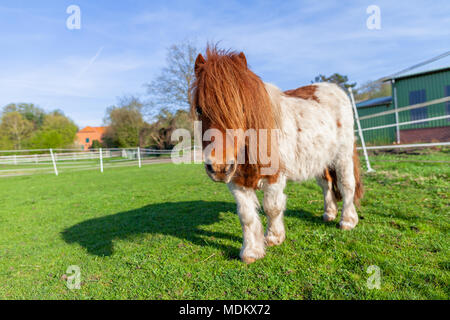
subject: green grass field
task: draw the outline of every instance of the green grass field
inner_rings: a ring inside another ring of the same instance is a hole
[[[373,165],[377,172],[364,175],[366,194],[359,211],[361,221],[355,230],[346,233],[336,228],[337,222],[322,223],[322,195],[315,183],[289,184],[286,190],[288,197],[286,217],[287,239],[281,246],[268,248],[266,258],[250,265],[242,264],[238,257],[242,235],[233,200],[225,185],[210,182],[200,165],[153,164],[140,169],[135,167],[111,168],[102,174],[97,171],[63,172],[57,177],[51,174],[4,178],[0,180],[0,299],[319,299],[449,299],[450,260],[449,249],[449,219],[450,169],[448,163],[413,163],[413,159],[449,160],[449,150],[431,154],[376,156]],[[78,265],[81,271],[81,290],[66,288],[67,267]],[[381,289],[369,289],[367,267],[377,265],[381,271]],[[385,162],[394,158],[407,160],[403,162]]]

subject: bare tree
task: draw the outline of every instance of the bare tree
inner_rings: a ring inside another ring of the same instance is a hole
[[[152,102],[147,109],[148,115],[153,116],[158,113],[161,109],[166,109],[173,112],[179,109],[188,109],[190,98],[190,88],[194,80],[194,64],[198,51],[195,45],[190,41],[186,41],[179,44],[170,46],[167,51],[166,66],[162,70],[160,75],[154,80],[146,86]]]

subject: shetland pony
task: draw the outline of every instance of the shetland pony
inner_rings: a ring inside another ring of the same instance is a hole
[[[195,62],[195,81],[192,88],[191,112],[202,124],[203,135],[208,129],[214,128],[227,135],[227,129],[257,130],[264,129],[278,131],[276,143],[272,142],[271,149],[271,159],[279,159],[277,169],[271,175],[263,172],[267,165],[259,161],[249,163],[248,139],[235,143],[235,136],[223,142],[223,152],[211,151],[203,154],[207,174],[215,181],[226,182],[237,203],[237,209],[243,232],[243,244],[240,254],[241,260],[248,264],[265,256],[265,246],[280,245],[285,239],[285,229],[282,216],[286,206],[286,196],[283,192],[288,180],[300,182],[314,177],[323,191],[324,203],[324,221],[335,220],[338,210],[337,201],[344,201],[339,227],[345,230],[353,229],[359,221],[355,207],[363,193],[359,170],[359,162],[355,146],[352,108],[348,95],[336,85],[328,83],[318,83],[283,92],[274,85],[264,82],[248,68],[246,58],[244,54],[207,47],[205,59],[200,53]],[[259,202],[255,194],[255,189],[262,189],[264,193],[263,207],[268,219],[267,231],[265,233],[258,215]],[[237,157],[244,155],[245,163],[238,163]],[[203,141],[204,151],[209,142]]]

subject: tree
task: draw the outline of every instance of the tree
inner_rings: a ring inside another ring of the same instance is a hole
[[[179,109],[188,109],[190,101],[190,89],[195,78],[194,73],[194,64],[198,51],[195,45],[191,41],[186,41],[180,44],[170,46],[167,51],[166,63],[167,65],[156,79],[147,85],[147,90],[152,99],[153,103],[149,104],[149,107],[147,111],[148,115],[153,116],[163,109],[166,109],[172,112]]]
[[[1,119],[0,129],[0,133],[3,137],[2,140],[10,140],[12,145],[14,149],[21,149],[24,141],[26,139],[30,136],[33,130],[33,123],[25,118],[17,111],[12,112],[4,113]]]
[[[317,82],[329,82],[334,83],[338,85],[347,92],[348,88],[352,89],[356,86],[356,82],[354,83],[349,83],[349,81],[348,76],[339,74],[340,73],[335,73],[328,77],[324,76],[326,75],[319,74],[319,75],[315,77],[314,81],[311,81],[312,83]]]
[[[42,126],[35,133],[35,134],[29,143],[30,147],[35,148],[65,148],[73,145],[78,129],[72,120],[68,118],[60,111],[53,111],[52,113],[45,115],[45,117]]]
[[[34,128],[37,129],[42,126],[45,116],[45,111],[31,103],[20,103],[18,104],[13,103],[6,105],[3,109],[2,114],[13,112],[19,112],[25,119],[30,121],[34,124]]]
[[[188,112],[184,110],[178,110],[174,113],[173,113],[166,109],[162,109],[156,117],[156,121],[151,124],[145,126],[141,136],[141,140],[144,145],[147,145],[153,148],[162,149],[171,149],[177,142],[171,141],[172,132],[179,128],[183,128],[191,131],[192,136],[192,120]]]
[[[13,103],[3,107],[0,128],[0,148],[5,149],[13,148],[18,149],[25,148],[63,148],[73,145],[77,130],[77,126],[59,110],[48,113],[33,104],[24,103],[16,104]]]
[[[140,145],[140,137],[141,131],[144,126],[144,122],[142,113],[143,103],[136,97],[131,96],[120,99],[118,105],[109,107],[106,112],[105,122],[108,127],[105,132],[103,138],[108,147],[135,147]]]
[[[14,146],[12,142],[5,134],[0,131],[0,150],[9,150],[14,149]]]
[[[102,145],[100,141],[98,140],[93,140],[91,145],[90,149],[97,149],[102,148]]]
[[[388,96],[392,96],[391,88],[391,84],[387,82],[372,81],[368,81],[355,90],[356,91],[355,98],[356,101],[361,101],[371,99]]]
[[[33,148],[40,148],[44,149],[51,148],[62,148],[66,146],[64,142],[64,138],[62,134],[56,130],[44,130],[46,131],[41,131],[39,132],[31,139],[30,144]]]

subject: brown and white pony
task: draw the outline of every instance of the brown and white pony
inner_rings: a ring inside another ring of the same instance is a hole
[[[192,89],[191,111],[202,123],[203,133],[212,128],[220,130],[224,136],[228,134],[226,129],[243,130],[278,129],[276,145],[272,142],[270,154],[272,161],[278,165],[275,171],[269,174],[263,172],[268,165],[258,161],[249,163],[248,138],[235,143],[235,137],[224,139],[223,152],[204,152],[205,170],[214,181],[221,181],[227,184],[237,203],[237,209],[243,231],[243,244],[240,254],[241,259],[248,264],[265,256],[265,246],[280,245],[285,239],[285,230],[283,220],[283,214],[286,204],[286,196],[283,192],[288,179],[299,182],[314,178],[322,189],[324,198],[324,221],[335,220],[338,210],[337,201],[343,199],[343,204],[340,228],[346,230],[353,229],[359,221],[354,204],[358,202],[363,193],[359,170],[359,162],[355,147],[353,111],[349,98],[337,85],[328,83],[318,83],[283,92],[274,85],[262,82],[260,78],[249,69],[244,54],[220,50],[215,47],[208,47],[206,51],[206,59],[199,53],[195,63],[195,72],[196,80]],[[259,202],[255,194],[255,189],[262,189],[264,193],[263,207],[268,219],[267,230],[265,234],[258,215]],[[245,163],[238,163],[237,158],[245,154]],[[209,142],[204,141],[203,146],[206,151]]]

